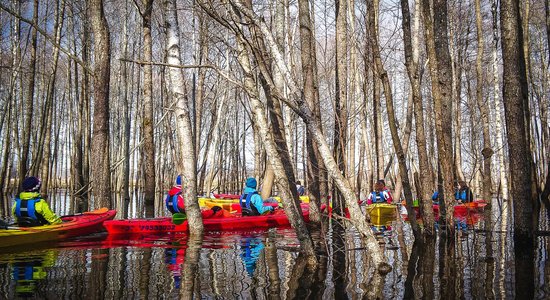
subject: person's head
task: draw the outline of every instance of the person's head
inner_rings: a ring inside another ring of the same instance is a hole
[[[301,181],[296,181],[296,185],[301,185]]]
[[[385,181],[381,179],[379,180],[375,183],[375,186],[374,186],[377,191],[382,191],[385,187]]]
[[[463,188],[467,187],[467,183],[465,181],[461,180],[459,182],[458,180],[459,188]]]
[[[26,192],[37,192],[40,190],[41,184],[41,180],[37,177],[32,176],[30,177],[25,178],[22,184],[22,190]]]
[[[182,182],[181,179],[181,175],[178,175],[176,179],[176,186],[181,186]]]
[[[246,183],[246,187],[256,189],[257,185],[257,182],[255,178],[251,177],[249,177],[248,179],[247,177]]]

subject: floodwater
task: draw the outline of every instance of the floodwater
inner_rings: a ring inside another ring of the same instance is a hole
[[[318,268],[308,269],[305,258],[298,253],[298,242],[292,228],[271,229],[267,231],[207,233],[202,240],[190,240],[186,235],[154,236],[139,235],[129,236],[115,236],[102,233],[53,244],[33,244],[22,248],[0,249],[0,299],[28,298],[33,299],[177,299],[181,298],[212,299],[360,299],[368,298],[406,299],[482,299],[486,298],[509,299],[522,296],[522,291],[515,291],[515,267],[513,241],[510,231],[510,218],[506,215],[506,203],[494,203],[490,212],[473,214],[459,221],[461,230],[455,240],[444,243],[439,240],[424,243],[414,242],[409,224],[394,218],[373,229],[392,269],[390,273],[382,276],[372,270],[364,244],[353,229],[343,228],[334,220],[324,228],[311,230],[318,249]],[[541,233],[536,240],[534,260],[534,298],[550,299],[550,264],[548,255],[550,236]],[[543,233],[548,231],[548,219],[541,218]]]

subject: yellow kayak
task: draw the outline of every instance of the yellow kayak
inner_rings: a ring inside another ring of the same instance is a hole
[[[371,204],[366,207],[367,211],[369,214],[373,225],[380,226],[395,220],[396,214],[396,204],[380,203],[374,203],[376,204]]]
[[[230,205],[234,203],[239,203],[239,199],[230,199],[210,198],[200,197],[199,196],[198,201],[200,207],[207,207],[218,206],[225,207],[222,205]],[[300,199],[302,203],[309,203],[309,196],[301,196]],[[277,200],[277,202],[281,202],[281,198],[277,196],[273,197],[268,198]]]

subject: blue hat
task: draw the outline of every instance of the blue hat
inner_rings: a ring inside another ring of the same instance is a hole
[[[257,186],[257,182],[255,178],[251,177],[249,178],[247,178],[246,183],[246,187],[252,188],[256,188]]]
[[[180,187],[181,183],[181,175],[178,175],[176,181],[176,185],[179,185]]]
[[[32,176],[24,179],[22,186],[23,191],[30,192],[37,191],[40,189],[41,185],[41,181],[39,178]]]

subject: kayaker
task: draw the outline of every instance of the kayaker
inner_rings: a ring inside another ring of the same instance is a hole
[[[471,190],[467,185],[465,181],[462,180],[458,182],[459,186],[458,185],[457,190],[455,193],[455,198],[459,204],[472,202],[473,200],[473,194]]]
[[[23,190],[15,200],[15,202],[12,208],[12,213],[15,218],[18,226],[25,227],[29,227],[53,224],[59,224],[63,222],[56,214],[51,211],[47,202],[42,197],[39,192],[41,185],[41,180],[36,177],[32,176],[24,179],[22,186],[22,190]]]
[[[296,186],[298,194],[298,196],[303,196],[305,193],[305,187],[301,185],[301,181],[296,181]]]
[[[380,203],[392,203],[392,198],[391,194],[385,184],[383,180],[378,180],[375,184],[375,189],[369,196],[367,200],[367,204]]]
[[[439,204],[439,193],[437,189],[436,192],[435,190],[432,196],[432,200],[434,204]]]
[[[264,214],[266,212],[273,211],[273,206],[265,206],[262,198],[258,193],[256,189],[257,185],[257,182],[255,178],[249,177],[251,178],[247,178],[244,191],[240,198],[239,202],[241,206],[243,216],[255,216]]]
[[[182,192],[181,179],[181,175],[178,175],[176,181],[176,185],[169,190],[165,199],[165,203],[167,208],[172,214],[179,213],[185,213],[185,205],[184,198]],[[201,211],[201,213],[203,218],[221,217],[227,214],[220,206],[215,206],[210,209]]]

